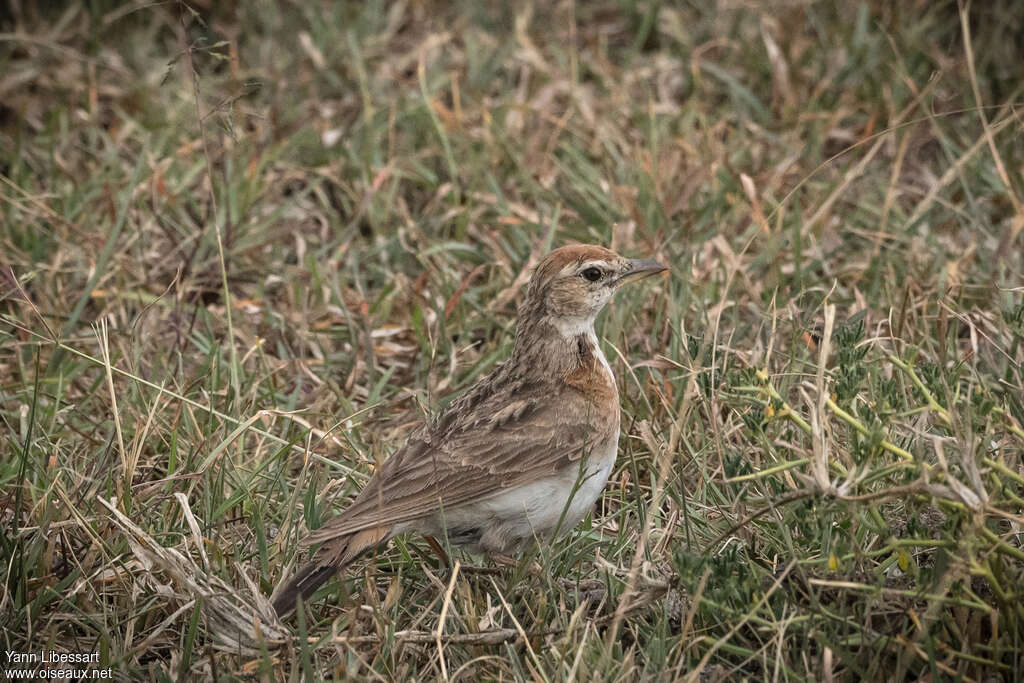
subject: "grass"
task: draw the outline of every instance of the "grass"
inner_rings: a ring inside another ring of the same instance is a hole
[[[1013,3],[715,3],[567,2],[506,8],[476,3],[119,3],[97,0],[45,8],[12,4],[0,29],[0,493],[3,519],[0,612],[4,651],[94,653],[121,678],[684,680],[1024,679],[1024,462],[1024,273],[1020,20]],[[618,465],[594,513],[570,535],[505,567],[460,554],[444,568],[420,538],[402,538],[352,569],[288,624],[275,624],[260,599],[295,568],[298,536],[331,516],[420,421],[507,357],[523,277],[545,250],[576,239],[671,263],[671,277],[622,292],[599,325],[622,394],[623,428]]]

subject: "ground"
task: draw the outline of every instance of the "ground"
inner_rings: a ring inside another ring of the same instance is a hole
[[[1024,149],[1020,109],[1024,36],[1015,2],[571,2],[92,2],[11,3],[0,11],[0,537],[0,627],[7,654],[54,650],[92,656],[117,679],[260,679],[813,680],[1024,679],[1024,429]],[[338,510],[411,430],[507,357],[529,268],[549,249],[577,240],[668,263],[670,274],[620,293],[597,327],[619,384],[624,421],[618,462],[602,499],[574,532],[507,565],[455,552],[447,568],[420,537],[400,538],[326,587],[300,616],[276,624],[262,600],[296,566],[299,536]]]

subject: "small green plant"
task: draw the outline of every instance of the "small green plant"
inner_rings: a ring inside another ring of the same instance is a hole
[[[884,650],[892,663],[874,665],[872,671],[895,671],[900,679],[918,666],[903,648],[907,642],[920,651],[958,651],[959,643],[950,641],[949,607],[957,607],[960,620],[997,622],[1008,644],[1024,637],[1024,613],[1011,598],[1024,580],[1024,555],[1011,522],[1019,517],[1023,479],[1018,472],[1021,444],[1019,426],[1001,409],[997,412],[994,396],[965,379],[956,366],[945,372],[934,363],[921,368],[886,350],[882,342],[861,346],[863,319],[837,330],[835,354],[825,359],[823,397],[816,399],[803,392],[804,410],[784,400],[768,372],[754,372],[754,382],[731,385],[740,415],[747,416],[751,399],[773,417],[763,429],[779,432],[770,422],[793,423],[804,436],[800,446],[809,456],[731,479],[737,486],[776,480],[784,473],[790,481],[783,496],[768,486],[763,507],[743,520],[742,526],[780,515],[787,532],[773,544],[757,549],[756,556],[766,558],[776,554],[795,558],[803,600],[829,605],[842,593],[868,595],[926,616],[922,626]],[[853,641],[848,628],[837,630],[828,609],[801,622],[798,628],[845,660],[858,662],[863,644],[874,639],[866,624]],[[856,387],[878,385],[879,378],[900,389],[901,400],[890,393],[885,403],[903,405],[899,411],[869,409]],[[1013,664],[994,652],[970,659],[1000,672]],[[932,389],[947,386],[954,403],[941,404]]]

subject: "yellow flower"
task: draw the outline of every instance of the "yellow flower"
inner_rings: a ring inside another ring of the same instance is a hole
[[[901,571],[905,572],[908,570],[910,563],[910,556],[905,550],[901,549],[897,553],[897,564]]]

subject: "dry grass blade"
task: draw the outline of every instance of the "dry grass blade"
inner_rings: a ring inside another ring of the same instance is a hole
[[[117,393],[115,389],[112,370],[107,323],[106,319],[101,319],[100,323],[95,328],[95,332],[102,358],[111,405],[111,413],[113,417],[117,439],[119,455],[121,459],[122,471],[122,490],[126,490],[131,487],[135,472],[136,462],[133,458],[133,453],[126,448],[122,429],[120,412],[117,405]]]
[[[205,550],[205,543],[198,524],[189,504],[187,496],[181,492],[175,492],[175,497],[178,501],[182,509],[182,512],[191,531],[196,549],[203,561],[203,569],[209,573],[210,568],[210,563]]]
[[[451,603],[452,593],[456,584],[457,579],[461,565],[459,561],[456,561],[452,570],[452,574],[443,601],[439,618],[437,629],[435,633],[435,641],[438,653],[438,657],[443,679],[448,681],[448,673],[445,659],[442,636],[447,613]]]
[[[258,590],[244,596],[219,578],[210,574],[199,566],[187,555],[175,549],[163,546],[116,508],[116,501],[108,501],[100,497],[97,501],[111,513],[110,520],[124,532],[133,554],[151,576],[148,580],[157,581],[152,573],[159,570],[177,587],[181,602],[188,603],[201,599],[207,628],[218,647],[228,651],[255,655],[261,652],[260,645],[272,647],[283,645],[290,640],[290,633],[279,621],[267,598]]]
[[[958,0],[958,5],[962,39],[964,46],[964,53],[978,115],[981,120],[984,135],[1001,181],[1006,194],[1013,204],[1018,220],[1024,217],[1024,204],[1017,196],[1004,164],[1000,153],[995,143],[992,128],[987,119],[977,76],[974,57],[974,48],[972,44],[970,23],[968,15],[968,9],[963,0]]]
[[[831,441],[826,423],[828,416],[826,405],[830,391],[825,382],[825,371],[831,354],[835,312],[835,306],[827,303],[824,308],[824,330],[820,338],[816,380],[816,389],[817,399],[815,403],[807,402],[815,407],[811,414],[813,456],[811,460],[811,469],[815,482],[822,493],[828,495],[835,492],[829,473]]]

